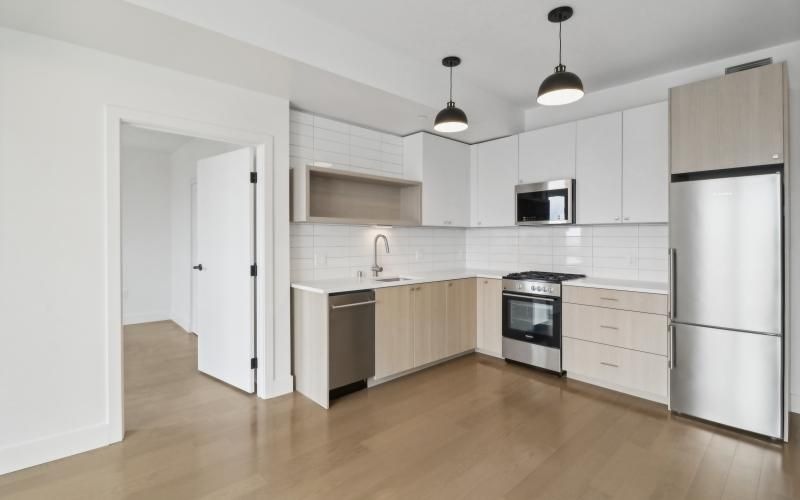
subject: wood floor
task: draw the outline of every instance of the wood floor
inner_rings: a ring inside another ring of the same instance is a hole
[[[671,415],[661,406],[474,354],[339,400],[327,412],[297,394],[264,402],[196,373],[196,340],[171,323],[163,322],[125,328],[127,438],[122,443],[0,477],[0,499],[140,498],[144,499],[231,498],[528,499],[784,499],[800,497],[800,447],[797,439],[784,446]],[[800,419],[793,418],[793,436],[800,434]]]

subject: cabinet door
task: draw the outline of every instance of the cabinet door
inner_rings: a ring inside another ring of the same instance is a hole
[[[477,286],[477,348],[486,353],[502,357],[502,292],[501,279],[491,279],[479,278]]]
[[[414,367],[420,366],[445,357],[447,350],[447,339],[445,327],[446,311],[446,282],[435,282],[414,286],[413,317],[413,331]]]
[[[576,122],[571,122],[564,124],[526,132],[519,135],[519,184],[554,180],[575,177],[575,162]]]
[[[724,76],[720,82],[719,110],[720,140],[720,161],[723,168],[729,168],[783,163],[784,91],[783,64],[773,64]]]
[[[429,134],[422,133],[423,144],[422,155],[423,188],[422,203],[423,225],[436,226],[450,226],[465,227],[469,225],[469,178],[470,154],[468,145]]]
[[[476,315],[475,311],[476,301],[475,279],[462,279],[447,282],[446,332],[447,342],[447,356],[458,354],[475,348],[476,338]]]
[[[622,121],[623,136],[622,183],[622,214],[624,223],[641,223],[668,222],[668,197],[669,179],[668,154],[669,132],[668,102],[661,102],[654,104],[624,111]]]
[[[375,378],[378,379],[399,373],[412,368],[414,364],[413,335],[413,303],[414,286],[399,286],[375,289],[376,306],[375,311]]]
[[[478,206],[477,223],[478,227],[498,227],[515,225],[515,199],[514,188],[516,184],[518,167],[517,162],[517,136],[513,136],[482,143],[478,145],[477,186],[477,200]]]
[[[604,224],[621,222],[621,212],[622,138],[622,114],[618,112],[578,121],[577,128],[576,171],[576,215],[578,224]]]
[[[720,77],[670,89],[670,164],[672,173],[691,172],[721,168],[719,143],[719,101]]]

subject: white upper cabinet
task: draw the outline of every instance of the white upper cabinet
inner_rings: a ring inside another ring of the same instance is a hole
[[[577,121],[576,174],[576,215],[578,224],[611,224],[621,222],[622,177],[622,112],[618,112]]]
[[[565,124],[544,128],[523,133],[519,135],[519,183],[521,184],[569,178],[575,178],[576,122],[571,122]]]
[[[624,111],[622,121],[623,138],[622,169],[622,220],[626,223],[639,223],[668,222],[668,213],[669,164],[668,159],[669,137],[669,104],[665,101]]]
[[[474,213],[474,225],[478,227],[498,227],[515,225],[515,196],[514,188],[517,183],[518,163],[518,136],[515,135],[478,144],[477,149],[476,170],[475,174],[476,184],[473,190],[474,199],[477,209]]]
[[[404,156],[406,176],[422,181],[422,225],[427,226],[445,226],[468,227],[470,220],[469,192],[470,188],[470,147],[466,144],[427,133],[421,132],[404,138]]]

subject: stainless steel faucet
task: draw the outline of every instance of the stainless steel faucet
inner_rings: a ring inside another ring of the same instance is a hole
[[[386,253],[390,253],[389,243],[387,237],[383,234],[376,234],[374,241],[374,259],[372,269],[374,277],[378,277],[379,273],[383,271],[383,267],[378,265],[377,256],[377,246],[379,238],[383,238],[385,245],[385,249]]]

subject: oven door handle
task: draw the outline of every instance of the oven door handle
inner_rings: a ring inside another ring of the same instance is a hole
[[[502,295],[504,296],[521,298],[533,300],[541,300],[553,302],[557,299],[536,296],[530,295],[526,295],[518,294],[503,292]]]

